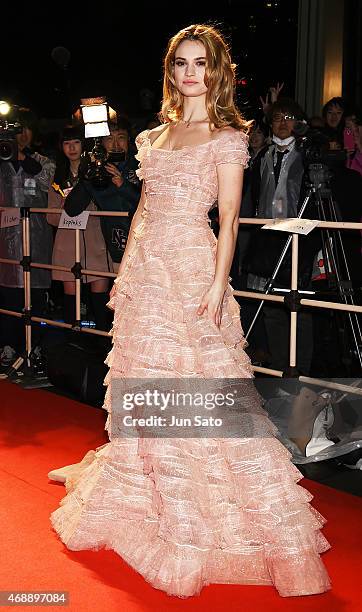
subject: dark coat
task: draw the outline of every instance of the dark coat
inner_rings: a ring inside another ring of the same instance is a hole
[[[243,239],[243,246],[244,250],[243,265],[244,271],[267,279],[271,277],[288,237],[286,233],[269,230],[262,230],[260,226],[253,226],[248,236]],[[261,185],[261,163],[269,147],[267,147],[259,153],[252,166],[248,191],[243,200],[241,208],[241,217],[254,217],[259,216],[264,217],[263,210],[263,203],[260,199]],[[319,230],[314,230],[307,236],[300,236],[299,243],[299,288],[305,288],[309,285],[315,256],[321,246],[320,234]],[[305,178],[305,172],[301,158],[297,158],[289,170],[287,181],[287,193],[292,192],[289,188],[288,182],[292,183],[298,176],[302,179],[297,207],[298,214],[307,194],[307,188]],[[280,286],[290,287],[291,271],[291,246],[289,249],[278,274],[275,285]],[[313,198],[310,198],[303,216],[305,218],[314,219],[318,218]]]

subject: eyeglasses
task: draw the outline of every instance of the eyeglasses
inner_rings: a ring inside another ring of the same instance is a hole
[[[272,118],[272,122],[275,123],[279,123],[283,120],[285,120],[287,122],[296,120],[296,117],[292,115],[277,113],[279,114],[275,114]]]

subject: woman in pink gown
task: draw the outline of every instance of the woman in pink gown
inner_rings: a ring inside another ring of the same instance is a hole
[[[296,483],[303,477],[290,460],[290,452],[276,439],[276,427],[269,421],[256,393],[245,409],[253,422],[253,435],[246,434],[239,437],[131,437],[116,435],[111,423],[117,409],[118,382],[131,385],[133,379],[194,379],[199,381],[237,379],[252,385],[252,367],[245,352],[238,305],[227,282],[237,236],[243,172],[248,160],[246,125],[233,103],[233,67],[226,45],[217,30],[201,25],[187,27],[172,38],[165,58],[163,113],[165,124],[137,136],[139,175],[145,182],[119,273],[111,293],[110,305],[114,310],[113,347],[107,359],[109,368],[105,406],[109,413],[106,426],[111,440],[69,471],[66,496],[51,517],[54,529],[70,550],[111,548],[156,588],[180,597],[194,596],[208,583],[274,585],[282,597],[322,593],[330,588],[329,578],[319,555],[330,547],[320,530],[325,520],[309,503],[313,496]],[[208,224],[208,210],[218,199],[220,231],[217,242]]]

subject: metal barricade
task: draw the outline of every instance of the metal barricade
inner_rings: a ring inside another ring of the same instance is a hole
[[[80,243],[80,229],[68,230],[74,232],[75,244],[75,260],[74,265],[71,269],[61,266],[36,262],[32,262],[30,258],[30,214],[61,214],[64,210],[49,208],[22,208],[22,221],[23,257],[22,261],[0,258],[0,263],[7,265],[22,265],[24,278],[24,312],[21,313],[0,308],[0,314],[9,315],[24,319],[25,329],[26,351],[28,357],[32,349],[31,332],[31,322],[44,323],[51,326],[75,330],[81,333],[108,336],[107,332],[95,329],[81,328],[81,275],[86,274],[92,274],[101,277],[116,278],[116,273],[85,269],[81,268]],[[76,289],[76,300],[75,325],[56,321],[44,317],[32,316],[31,311],[31,268],[38,268],[67,271],[74,274]],[[298,303],[309,308],[318,308],[331,309],[353,313],[362,313],[362,306],[326,301],[321,301],[299,297]],[[298,312],[296,308],[290,308],[290,339],[289,362],[291,370],[296,369]],[[291,291],[298,293],[298,252],[299,236],[295,232],[292,238],[292,256]],[[249,299],[285,303],[287,297],[256,292],[233,290],[234,295]],[[334,222],[318,221],[318,229],[345,230],[362,230],[362,223],[348,222]],[[277,377],[282,377],[284,372],[260,366],[252,366],[255,372]],[[271,221],[270,219],[250,218],[240,218],[238,223],[248,225],[263,225]],[[102,216],[128,216],[128,212],[89,211],[89,215]],[[325,381],[304,376],[298,376],[299,380],[311,384],[327,386]],[[349,387],[351,393],[362,394],[361,388]],[[338,383],[327,383],[339,389]]]

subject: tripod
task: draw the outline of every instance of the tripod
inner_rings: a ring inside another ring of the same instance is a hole
[[[329,287],[336,290],[342,302],[354,306],[354,292],[349,267],[340,231],[331,232],[326,229],[326,238],[321,234],[324,265]],[[316,206],[319,219],[323,221],[337,221],[341,218],[336,203],[333,199],[329,183],[331,174],[327,166],[321,163],[308,164],[307,173],[308,187],[307,194],[300,209],[297,217],[301,219],[308,204],[312,200]],[[356,353],[361,368],[362,370],[362,335],[357,313],[348,312],[348,317]],[[289,234],[274,270],[264,289],[265,294],[269,294],[274,289],[275,281],[292,241],[292,235]],[[266,301],[262,299],[246,334],[244,338],[248,338]]]

